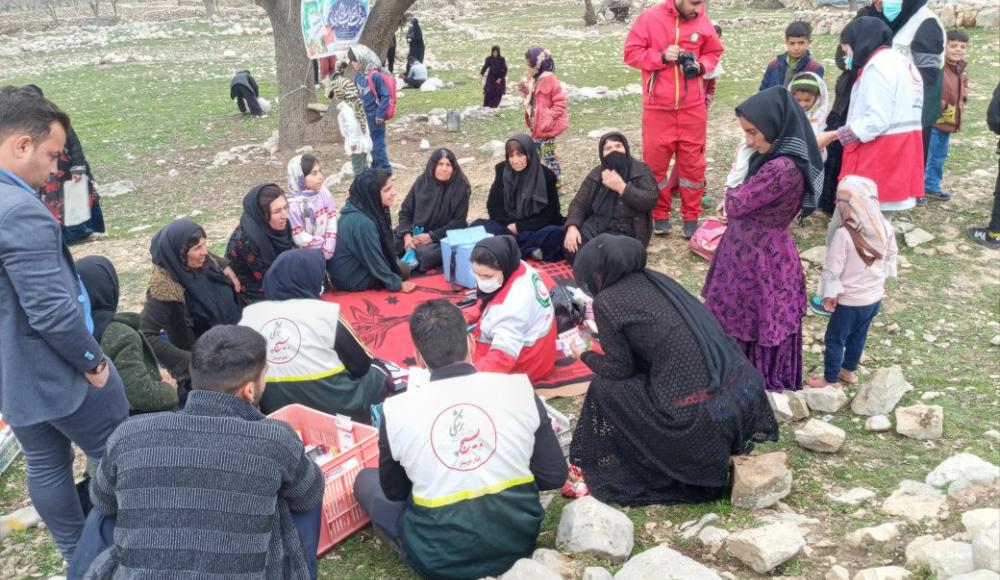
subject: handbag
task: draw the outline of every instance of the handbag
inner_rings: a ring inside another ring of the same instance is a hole
[[[710,261],[714,258],[716,251],[727,226],[723,224],[716,218],[710,218],[703,223],[696,231],[689,241],[689,248],[696,254]]]

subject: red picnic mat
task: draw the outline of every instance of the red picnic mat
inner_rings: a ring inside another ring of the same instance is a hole
[[[360,292],[329,292],[323,295],[323,299],[340,305],[342,314],[351,325],[358,337],[376,357],[390,361],[404,368],[415,364],[414,349],[409,333],[408,324],[409,317],[418,305],[427,301],[444,298],[456,303],[466,298],[466,289],[455,293],[439,270],[414,276],[409,280],[416,284],[416,290],[408,294],[383,290],[372,290]],[[555,368],[549,376],[535,384],[535,388],[555,388],[591,380],[593,374],[586,365],[559,352]],[[574,284],[572,269],[565,261],[549,263],[531,262],[549,289],[558,284]]]

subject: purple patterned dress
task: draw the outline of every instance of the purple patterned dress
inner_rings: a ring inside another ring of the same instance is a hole
[[[737,340],[743,352],[764,377],[766,389],[774,391],[801,389],[802,371],[802,345],[801,322],[806,306],[805,280],[797,249],[789,229],[801,207],[804,176],[789,157],[778,157],[766,163],[744,184],[726,191],[725,208],[729,222],[710,267],[702,293],[707,308],[715,315],[726,332]]]

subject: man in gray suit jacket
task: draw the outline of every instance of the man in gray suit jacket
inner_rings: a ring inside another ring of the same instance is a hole
[[[64,557],[69,561],[84,525],[84,516],[73,478],[73,453],[71,442],[76,443],[96,465],[103,455],[106,439],[127,416],[128,406],[121,379],[93,337],[89,298],[77,274],[71,255],[62,240],[60,225],[35,194],[55,168],[63,149],[70,118],[38,93],[8,86],[0,89],[0,411],[21,444],[26,460],[29,495]]]

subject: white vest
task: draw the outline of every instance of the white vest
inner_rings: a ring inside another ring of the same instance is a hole
[[[548,289],[535,270],[523,262],[526,272],[510,282],[511,286],[501,302],[498,297],[490,302],[482,315],[479,326],[480,331],[479,342],[491,344],[491,349],[500,350],[516,358],[523,348],[532,346],[551,332],[555,315]]]
[[[864,67],[859,80],[852,87],[847,122],[854,134],[863,142],[867,143],[880,136],[897,134],[921,130],[921,116],[923,101],[923,82],[917,68],[896,51],[884,49],[876,53]]]
[[[942,38],[946,38],[946,32],[941,22],[933,12],[925,6],[922,6],[893,37],[892,48],[904,56],[920,68],[942,67],[944,62],[944,50],[937,56],[922,55],[918,57],[922,62],[916,62],[911,46],[918,29],[927,19],[933,19],[941,30]]]
[[[388,399],[383,404],[388,439],[393,458],[402,465],[413,485],[412,493],[414,504],[428,508],[436,508],[491,494],[534,481],[530,466],[536,431],[540,425],[533,388],[525,375],[477,374],[430,382],[425,386]]]
[[[264,301],[244,308],[240,325],[254,329],[267,340],[268,382],[296,382],[317,380],[341,373],[345,368],[334,349],[339,316],[338,304],[315,299],[294,299],[281,301]]]
[[[347,103],[340,101],[337,106],[338,110],[338,123],[341,134],[344,140],[344,147],[345,153],[349,156],[355,154],[366,154],[370,152],[372,148],[372,140],[370,136],[367,132],[363,131],[352,107]]]

